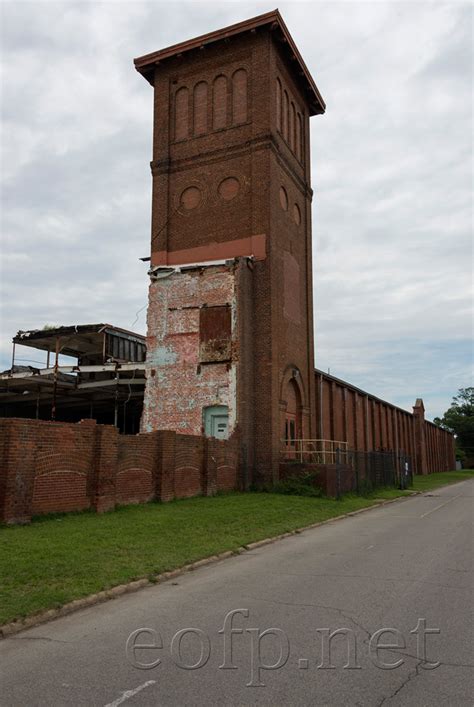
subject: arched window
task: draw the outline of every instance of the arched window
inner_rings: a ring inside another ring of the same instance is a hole
[[[182,87],[176,92],[175,99],[175,139],[179,140],[188,138],[189,122],[189,92],[186,87]]]
[[[286,458],[295,458],[297,450],[297,441],[302,438],[301,425],[301,396],[296,382],[291,378],[287,384],[285,392],[286,404],[284,437],[286,445]]]
[[[208,87],[206,82],[202,81],[197,83],[194,89],[193,118],[194,128],[194,134],[197,135],[205,134],[207,131],[207,114],[208,92]]]
[[[281,134],[282,130],[282,88],[280,80],[277,77],[276,86],[276,121],[277,129]]]
[[[300,113],[298,111],[297,115],[296,126],[296,154],[297,158],[301,161],[303,152],[302,145],[302,118]]]
[[[225,128],[227,124],[227,80],[225,76],[221,75],[215,79],[213,86],[213,129]]]
[[[295,106],[293,102],[291,102],[291,105],[289,117],[289,139],[290,147],[293,152],[295,151],[295,133],[296,115]]]
[[[247,121],[247,112],[248,108],[247,103],[248,99],[247,88],[247,72],[243,69],[239,69],[233,74],[232,81],[232,120],[233,124],[239,124]]]
[[[288,138],[289,136],[288,132],[289,114],[289,100],[288,95],[286,91],[284,91],[283,100],[283,135],[284,139],[288,142]]]

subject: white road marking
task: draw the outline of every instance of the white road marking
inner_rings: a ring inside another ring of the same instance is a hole
[[[104,706],[106,707],[117,707],[144,689],[156,683],[157,682],[153,680],[149,680],[136,688],[126,691],[118,698],[114,701]]]
[[[439,505],[427,512],[421,515],[420,518],[423,518],[443,507],[449,503],[453,501],[462,496],[462,494],[460,494]]]

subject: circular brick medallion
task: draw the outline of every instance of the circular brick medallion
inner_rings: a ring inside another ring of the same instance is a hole
[[[284,211],[288,211],[288,198],[287,193],[284,187],[282,186],[279,191],[279,197],[281,206]]]
[[[295,223],[299,226],[301,223],[301,212],[299,206],[296,204],[294,204],[293,209],[293,216]]]
[[[236,197],[240,190],[240,184],[238,179],[234,177],[228,177],[223,180],[219,185],[218,190],[219,195],[222,199],[226,201],[230,201]]]
[[[196,208],[200,205],[202,199],[202,195],[200,189],[195,186],[192,186],[185,188],[181,195],[180,202],[181,207],[187,211],[192,210]]]

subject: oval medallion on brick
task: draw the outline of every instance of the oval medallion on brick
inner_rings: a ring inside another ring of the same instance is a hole
[[[226,201],[230,201],[236,197],[240,189],[240,184],[237,178],[233,177],[228,177],[222,181],[219,185],[218,190],[220,197]]]
[[[280,187],[279,195],[281,207],[286,211],[288,210],[288,198],[287,193],[284,187],[282,187],[284,186]]]
[[[202,196],[199,188],[195,186],[190,186],[183,191],[181,195],[180,203],[182,207],[186,210],[191,210],[196,208],[200,205]]]

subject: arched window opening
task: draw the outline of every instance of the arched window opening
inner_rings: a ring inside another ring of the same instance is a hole
[[[194,135],[201,135],[207,133],[207,114],[208,92],[208,87],[206,82],[202,81],[195,85],[194,92],[193,114],[194,130]]]
[[[248,104],[247,77],[247,72],[243,69],[239,69],[233,74],[232,83],[232,120],[233,124],[239,124],[247,121]]]
[[[299,112],[297,116],[296,131],[296,154],[299,160],[303,162],[304,156],[304,130],[303,125],[304,127],[303,117]]]
[[[276,84],[276,121],[277,129],[281,134],[282,130],[282,88],[281,83],[279,79],[277,79]]]
[[[294,379],[290,379],[287,384],[285,394],[286,400],[285,423],[284,436],[286,452],[286,457],[290,459],[296,457],[298,442],[302,438],[301,427],[301,396],[297,385]]]
[[[289,137],[288,133],[289,113],[289,100],[288,95],[286,91],[284,91],[283,100],[283,136],[286,142],[288,142],[288,137]]]
[[[293,102],[291,104],[289,126],[289,137],[290,147],[293,152],[295,152],[295,143],[296,115],[295,106]]]
[[[176,92],[175,99],[175,139],[178,140],[186,139],[188,137],[189,123],[189,92],[186,87],[182,87]]]
[[[227,80],[225,76],[221,75],[215,79],[213,87],[213,129],[220,129],[226,127],[227,123]]]

